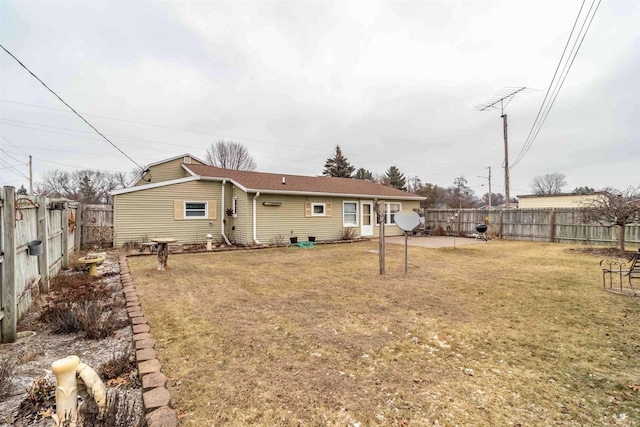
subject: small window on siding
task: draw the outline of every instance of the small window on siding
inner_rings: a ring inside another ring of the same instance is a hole
[[[185,156],[183,162],[183,163],[187,164],[191,164],[192,163],[191,159],[192,161],[191,157],[187,156]]]
[[[311,203],[311,215],[314,216],[326,216],[326,204],[324,203]]]
[[[234,196],[232,200],[232,209],[233,213],[232,215],[233,217],[237,217],[238,215],[238,203],[237,196]]]
[[[208,218],[208,209],[207,202],[195,201],[184,201],[184,218],[187,219]]]
[[[354,227],[358,225],[357,216],[357,210],[358,202],[348,202],[344,201],[343,204],[343,227]]]

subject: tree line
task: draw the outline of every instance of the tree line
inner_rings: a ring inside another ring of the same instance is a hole
[[[391,165],[382,175],[376,174],[365,168],[355,168],[342,153],[341,147],[337,145],[333,154],[326,160],[323,171],[324,176],[359,179],[378,183],[422,196],[427,199],[421,202],[421,207],[428,208],[450,207],[465,208],[481,207],[489,204],[489,192],[485,193],[480,199],[473,190],[469,186],[464,176],[456,177],[451,187],[443,187],[429,183],[423,183],[419,176],[406,177],[395,165]],[[505,202],[504,196],[500,193],[492,193],[491,198],[492,205],[499,205]]]
[[[479,198],[463,176],[456,177],[450,187],[442,187],[429,183],[423,183],[418,176],[406,177],[395,165],[391,165],[382,176],[362,167],[356,169],[342,153],[341,147],[337,145],[333,154],[325,162],[323,172],[325,176],[365,180],[389,186],[425,197],[421,204],[422,208],[476,208],[488,205],[490,200],[493,207],[505,203],[505,197],[500,193],[491,193],[491,200],[488,192]],[[101,171],[85,169],[72,172],[54,170],[43,173],[40,180],[35,183],[35,193],[78,201],[85,204],[100,204],[109,203],[111,191],[125,187],[142,171],[134,171],[130,173]],[[620,249],[624,250],[624,230],[626,225],[640,221],[640,186],[621,190],[610,188],[603,188],[599,193],[603,196],[584,203],[585,219],[596,221],[604,225],[620,227]],[[218,140],[207,148],[205,160],[210,165],[222,168],[236,170],[256,170],[256,162],[242,143],[230,141]],[[532,194],[543,195],[562,194],[567,184],[565,175],[557,172],[534,177],[531,182]],[[595,194],[596,190],[586,186],[574,188],[572,194]],[[22,186],[16,193],[26,195],[28,191]]]

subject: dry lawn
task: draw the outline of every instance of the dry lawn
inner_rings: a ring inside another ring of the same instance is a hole
[[[455,425],[495,426],[500,425],[640,425],[640,299],[603,292],[598,256],[570,251],[566,245],[494,241],[484,244],[444,249],[409,248],[410,274],[404,275],[404,246],[387,244],[387,275],[379,276],[375,243],[318,246],[313,249],[288,248],[218,253],[170,255],[168,272],[156,272],[154,256],[129,258],[137,289],[151,327],[175,403],[186,425],[386,425],[390,426]]]

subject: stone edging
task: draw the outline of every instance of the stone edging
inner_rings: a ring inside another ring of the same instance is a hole
[[[155,350],[155,342],[150,335],[150,329],[141,307],[130,272],[126,256],[121,256],[119,261],[120,265],[120,276],[126,303],[126,309],[133,328],[133,340],[136,352],[136,360],[138,371],[142,384],[142,396],[146,422],[148,427],[173,427],[179,425],[176,412],[169,407],[171,396],[166,386],[167,378],[161,371],[161,366]]]

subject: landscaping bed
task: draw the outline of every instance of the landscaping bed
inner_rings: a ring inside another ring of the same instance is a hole
[[[135,362],[131,328],[125,307],[120,280],[117,254],[109,253],[104,263],[98,269],[100,277],[94,278],[84,271],[74,270],[63,271],[51,280],[51,289],[49,293],[40,295],[29,311],[18,324],[19,338],[16,343],[0,344],[0,426],[50,426],[52,422],[51,416],[55,411],[55,378],[50,370],[52,362],[70,355],[76,355],[99,374],[108,391],[108,411],[103,421],[96,420],[97,410],[89,401],[81,405],[79,426],[136,426],[142,414],[141,393]]]

